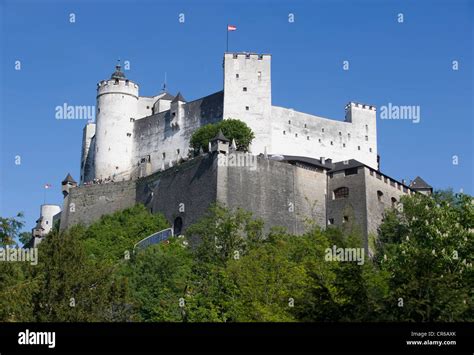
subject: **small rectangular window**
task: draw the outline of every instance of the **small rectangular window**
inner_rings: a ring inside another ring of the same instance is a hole
[[[333,218],[329,218],[328,221],[328,225],[333,225],[334,223],[334,219]]]
[[[262,74],[261,70],[260,72],[259,70],[257,74],[258,80],[261,80]]]
[[[247,106],[245,107],[246,111],[249,111],[249,106]]]
[[[247,92],[247,87],[243,87],[243,91],[246,92]]]
[[[358,174],[358,169],[357,167],[355,168],[345,169],[345,176],[351,175]]]
[[[239,74],[236,74],[236,78],[238,79],[239,78]]]

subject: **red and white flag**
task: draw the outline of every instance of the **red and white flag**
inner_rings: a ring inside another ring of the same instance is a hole
[[[46,189],[48,189],[52,187],[52,185],[50,184],[45,184],[44,187]]]
[[[236,29],[236,26],[232,25],[228,25],[227,28],[228,31],[236,31],[237,27]]]

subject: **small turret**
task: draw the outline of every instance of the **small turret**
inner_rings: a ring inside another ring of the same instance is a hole
[[[77,182],[73,179],[71,175],[68,173],[66,177],[62,182],[61,184],[62,186],[62,191],[64,198],[69,194],[70,188],[75,187],[77,186]]]
[[[184,106],[186,102],[186,101],[179,91],[175,98],[171,101],[170,107],[171,121],[171,125],[174,126],[180,126],[182,121],[184,117]]]
[[[230,140],[224,136],[224,135],[220,129],[218,133],[210,142],[211,144],[211,152],[216,152],[226,154],[229,152],[229,144]]]
[[[125,75],[122,71],[121,68],[120,61],[119,61],[115,68],[116,69],[114,73],[112,73],[111,78],[112,79],[117,79],[122,80],[126,79]]]
[[[417,176],[410,184],[410,188],[415,191],[426,195],[431,195],[433,191],[433,188],[422,179],[421,177]]]

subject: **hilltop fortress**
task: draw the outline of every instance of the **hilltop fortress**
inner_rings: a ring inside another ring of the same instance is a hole
[[[140,177],[167,168],[189,154],[189,141],[192,134],[198,127],[225,119],[234,118],[243,121],[253,130],[255,137],[250,151],[257,155],[261,153],[304,156],[314,158],[326,157],[338,161],[355,159],[372,168],[377,169],[376,111],[374,106],[352,103],[345,106],[345,121],[336,121],[272,105],[271,94],[271,56],[266,54],[225,53],[223,65],[224,71],[224,90],[188,103],[179,92],[175,97],[165,92],[153,97],[139,96],[139,85],[126,78],[119,65],[110,79],[99,82],[97,89],[96,124],[90,123],[84,128],[80,183],[98,179],[112,178],[117,181]]]
[[[79,187],[70,175],[63,181],[64,205],[60,217],[61,230],[77,223],[90,224],[101,216],[143,202],[153,213],[162,212],[178,234],[203,215],[210,203],[219,202],[231,208],[242,207],[265,221],[267,229],[276,225],[285,227],[292,233],[303,233],[308,217],[322,227],[349,223],[360,228],[364,236],[375,234],[385,209],[396,205],[402,195],[416,192],[431,193],[431,187],[418,177],[409,186],[380,172],[377,150],[376,107],[351,101],[345,107],[344,120],[333,120],[272,105],[271,84],[271,54],[225,53],[223,64],[224,83],[223,90],[189,102],[179,93],[174,96],[166,92],[151,97],[139,96],[139,85],[125,77],[119,65],[109,79],[98,82],[97,89],[96,123],[89,123],[84,127]],[[192,152],[189,142],[193,132],[201,126],[230,118],[242,120],[253,130],[255,137],[250,147],[251,164],[226,164],[232,156],[246,153],[236,151],[235,146],[222,135],[215,137],[209,153]]]

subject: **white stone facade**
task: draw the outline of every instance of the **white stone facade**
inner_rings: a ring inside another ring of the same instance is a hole
[[[271,54],[224,53],[224,84],[223,91],[190,102],[173,100],[172,96],[166,93],[150,97],[139,97],[139,87],[119,72],[120,76],[98,83],[96,125],[89,124],[84,131],[81,167],[81,184],[94,179],[110,179],[120,181],[147,175],[158,170],[172,166],[189,155],[189,141],[193,132],[203,125],[230,118],[242,120],[252,129],[255,135],[251,148],[253,155],[262,153],[303,156],[319,159],[323,157],[335,161],[355,159],[372,168],[378,169],[377,156],[376,112],[373,106],[351,103],[346,106],[345,121],[338,121],[316,116],[272,105],[271,90]]]
[[[49,233],[53,227],[53,217],[62,211],[59,205],[43,204],[40,208],[40,217],[37,222],[37,225],[32,229],[32,233],[33,237],[43,237]]]

